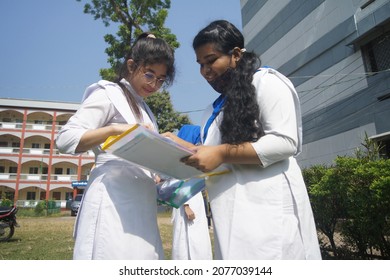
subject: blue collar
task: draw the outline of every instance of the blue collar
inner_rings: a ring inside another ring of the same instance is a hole
[[[206,124],[204,128],[203,139],[203,143],[205,143],[205,139],[206,140],[209,128],[222,109],[226,99],[226,96],[222,95],[220,95],[213,103],[213,107],[214,109]]]

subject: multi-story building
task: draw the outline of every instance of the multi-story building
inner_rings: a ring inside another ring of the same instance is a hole
[[[315,164],[331,164],[336,156],[352,155],[364,140],[365,134],[383,144],[383,155],[389,157],[390,141],[390,0],[282,0],[278,1],[266,0],[241,0],[242,25],[247,49],[260,55],[263,64],[276,69],[291,79],[297,89],[301,102],[303,122],[303,151],[299,158],[300,166],[305,167]]]
[[[82,185],[88,178],[91,169],[94,163],[94,155],[92,151],[76,156],[60,154],[55,145],[55,139],[59,130],[78,109],[79,104],[73,103],[54,102],[29,100],[0,98],[0,198],[7,198],[12,200],[19,206],[33,206],[40,200],[56,200],[62,207],[66,207],[66,201],[71,198],[78,192],[82,192]]]

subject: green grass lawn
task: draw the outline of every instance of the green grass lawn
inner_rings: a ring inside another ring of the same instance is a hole
[[[71,217],[69,212],[64,212],[60,215],[55,217],[17,217],[20,227],[15,229],[15,233],[11,240],[7,242],[0,242],[0,260],[68,260],[72,259],[74,241],[72,237],[75,217]],[[159,216],[159,225],[163,242],[163,245],[166,259],[171,259],[171,253],[172,227],[170,223],[170,213],[161,213]]]

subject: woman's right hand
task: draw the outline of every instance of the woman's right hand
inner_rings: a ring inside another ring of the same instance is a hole
[[[194,150],[195,154],[191,155],[180,160],[187,165],[191,166],[203,172],[210,172],[220,166],[224,162],[224,158],[226,153],[226,147],[223,145],[219,145],[215,146],[197,146]]]

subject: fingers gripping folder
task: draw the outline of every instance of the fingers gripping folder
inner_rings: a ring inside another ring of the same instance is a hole
[[[143,168],[150,170],[152,172],[159,173],[171,178],[157,185],[157,190],[158,200],[177,208],[187,201],[197,193],[205,188],[207,177],[210,176],[221,175],[230,172],[228,169],[218,170],[208,173],[204,173],[180,161],[181,158],[192,155],[192,151],[157,133],[146,128],[139,124],[136,124],[127,131],[117,136],[109,137],[102,146],[102,150],[115,155]]]

